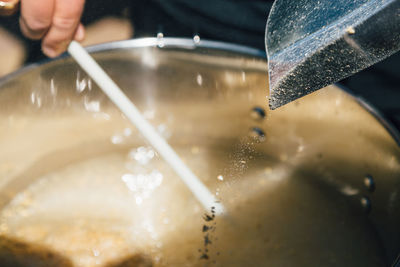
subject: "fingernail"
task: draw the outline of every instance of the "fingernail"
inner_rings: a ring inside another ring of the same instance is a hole
[[[75,36],[75,40],[80,41],[82,41],[84,39],[85,35],[85,31],[83,26],[79,26],[76,32]]]
[[[51,58],[53,58],[57,56],[58,55],[57,51],[53,48],[48,46],[43,46],[42,49],[43,53],[47,56]]]

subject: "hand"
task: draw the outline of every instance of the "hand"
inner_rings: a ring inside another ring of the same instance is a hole
[[[84,39],[85,31],[83,26],[80,22],[80,18],[83,11],[85,0],[21,0],[21,8],[20,27],[23,34],[27,37],[33,39],[42,39],[42,49],[43,53],[50,57],[54,57],[59,55],[67,49],[67,47],[72,40],[82,41]]]

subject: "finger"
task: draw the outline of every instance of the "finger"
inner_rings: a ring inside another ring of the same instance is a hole
[[[52,23],[49,30],[46,34],[42,42],[42,49],[45,54],[51,57],[55,57],[65,51],[68,45],[73,38],[78,27],[84,4],[84,0],[55,0],[55,5]]]
[[[48,30],[52,22],[53,13],[54,9],[54,0],[26,0],[21,2],[21,8],[20,27],[23,34],[27,37],[33,39],[39,39],[43,37]]]
[[[85,37],[85,29],[83,25],[81,24],[79,24],[78,28],[75,33],[74,37],[74,41],[75,40],[79,42],[83,41]]]

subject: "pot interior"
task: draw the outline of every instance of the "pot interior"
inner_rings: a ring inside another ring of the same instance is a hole
[[[228,210],[225,216],[214,218],[211,210],[205,211],[174,173],[88,77],[70,58],[63,58],[30,68],[2,82],[0,93],[0,266],[124,266],[389,266],[400,251],[399,217],[400,199],[400,149],[385,127],[352,96],[335,86],[330,86],[274,111],[268,110],[267,69],[265,59],[244,48],[202,41],[202,45],[190,45],[187,40],[166,40],[162,47],[129,41],[98,48],[92,54],[194,172],[220,200]]]

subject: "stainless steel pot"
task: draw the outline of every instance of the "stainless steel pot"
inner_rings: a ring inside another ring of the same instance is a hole
[[[400,140],[398,132],[368,104],[335,86],[330,86],[274,111],[268,110],[266,61],[262,52],[241,46],[201,40],[148,38],[101,45],[89,48],[92,54],[194,171],[227,207],[228,215],[214,219],[212,211],[204,211],[176,176],[76,64],[68,57],[30,66],[0,81],[0,266],[94,266],[390,266],[400,251]]]

